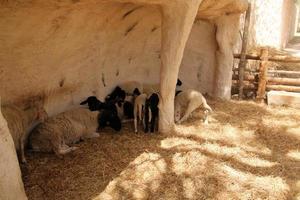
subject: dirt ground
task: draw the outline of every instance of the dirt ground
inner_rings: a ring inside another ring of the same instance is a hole
[[[155,200],[164,199],[221,199],[248,199],[300,199],[300,110],[282,107],[266,107],[251,102],[221,101],[208,101],[214,110],[209,119],[209,125],[204,125],[201,120],[201,110],[197,111],[191,119],[176,128],[175,132],[164,136],[157,134],[133,134],[133,126],[129,123],[119,134],[106,129],[99,138],[78,143],[79,149],[63,158],[59,158],[51,154],[27,153],[28,161],[27,166],[22,166],[22,170],[26,191],[30,200],[45,199],[53,200],[68,199],[76,200],[83,199],[108,199],[151,199]]]

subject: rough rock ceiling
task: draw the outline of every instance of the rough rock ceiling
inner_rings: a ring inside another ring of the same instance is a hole
[[[10,7],[11,8],[19,6],[28,6],[37,4],[41,6],[46,6],[44,5],[51,6],[60,7],[67,6],[71,4],[95,4],[112,1],[117,2],[127,3],[148,4],[164,5],[173,4],[177,2],[176,0],[55,0],[51,1],[35,0],[0,0],[0,6]],[[212,19],[225,14],[242,13],[247,9],[248,1],[246,0],[202,0],[199,9],[198,13],[197,18],[204,19]],[[196,1],[194,0],[186,0],[187,5],[191,1]]]

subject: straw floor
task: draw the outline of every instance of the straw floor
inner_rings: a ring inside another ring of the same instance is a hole
[[[27,153],[28,164],[22,167],[23,178],[27,194],[30,200],[45,199],[53,200],[68,199],[74,200],[85,199],[97,200],[122,199],[151,199],[155,200],[164,199],[218,199],[222,200],[229,199],[300,199],[300,110],[283,107],[268,107],[249,102],[223,101],[208,101],[215,112],[210,116],[208,125],[204,125],[201,120],[201,110],[195,112],[193,116],[186,122],[176,127],[176,131],[167,135],[151,134],[134,134],[132,124],[127,124],[119,135],[107,128],[99,138],[82,142],[76,145],[80,149],[60,159],[51,154]]]

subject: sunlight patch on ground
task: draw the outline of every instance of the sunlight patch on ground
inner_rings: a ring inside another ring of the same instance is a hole
[[[295,187],[296,193],[295,198],[296,200],[300,200],[300,180],[296,182]]]
[[[188,150],[198,150],[203,153],[211,156],[218,157],[223,157],[223,159],[235,159],[241,162],[242,163],[252,166],[259,167],[270,167],[274,166],[279,163],[274,162],[270,162],[270,161],[259,158],[255,154],[251,153],[249,153],[245,151],[239,147],[230,147],[225,145],[221,145],[216,142],[214,143],[207,142],[201,143],[203,144],[197,142],[190,139],[176,138],[167,138],[161,142],[161,148],[165,149]]]
[[[239,199],[254,199],[259,196],[261,200],[262,199],[284,199],[285,195],[289,192],[289,187],[285,181],[281,177],[261,176],[257,176],[253,174],[241,171],[231,167],[226,164],[221,164],[219,167],[220,172],[225,175],[225,181],[224,181],[226,188],[225,193],[235,193],[240,191],[239,195]]]
[[[129,198],[136,199],[146,199],[150,192],[156,192],[159,188],[163,179],[163,174],[166,173],[166,163],[164,159],[158,154],[150,153],[143,153],[129,165],[127,169],[122,172],[119,177],[110,182],[105,191],[98,196],[92,199],[97,200],[108,200]]]
[[[298,150],[292,150],[288,152],[287,155],[288,157],[293,159],[296,160],[300,161],[300,151]],[[300,166],[299,167],[300,169]],[[300,184],[299,185],[300,187]]]
[[[206,169],[206,164],[208,160],[209,160],[207,156],[202,155],[199,151],[194,150],[186,153],[175,153],[172,158],[172,171],[177,175],[183,175],[181,174],[190,175],[195,175],[198,173],[203,173]]]
[[[289,192],[289,187],[282,178],[278,177],[256,175],[243,170],[236,169],[225,162],[205,156],[196,150],[187,151],[174,153],[172,157],[167,156],[163,158],[159,154],[144,153],[131,163],[128,168],[121,173],[119,177],[113,180],[107,187],[104,192],[93,200],[134,199],[158,199],[181,199],[183,198],[190,199],[254,199],[257,197],[264,199],[284,199],[285,195]]]
[[[297,138],[300,139],[300,124],[299,127],[295,128],[288,128],[287,130],[287,134],[288,134]]]
[[[222,125],[220,124],[208,124],[210,125],[197,126],[199,127],[194,126],[190,126],[180,125],[176,126],[176,130],[177,134],[188,137],[190,136],[194,136],[200,138],[204,138],[207,140],[221,140],[231,142],[240,143],[244,141],[248,141],[255,138],[253,130],[243,130],[239,128],[233,126],[229,124]]]

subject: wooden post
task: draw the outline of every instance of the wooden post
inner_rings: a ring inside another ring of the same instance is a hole
[[[241,58],[239,64],[239,99],[243,99],[243,95],[244,83],[243,84],[244,78],[244,73],[247,62],[246,56],[248,43],[249,28],[251,12],[251,3],[249,3],[245,18],[245,21],[243,33],[242,43]]]
[[[261,50],[261,60],[259,72],[259,81],[257,95],[257,101],[261,103],[264,101],[266,88],[267,81],[268,67],[269,62],[268,61],[268,55],[269,53],[268,48],[265,48]]]
[[[300,63],[300,59],[297,57],[290,56],[284,55],[285,56],[280,55],[274,56],[270,55],[269,60],[270,61],[274,62],[291,63]],[[260,57],[256,55],[248,55],[247,53],[246,58],[246,59],[255,60],[260,60]],[[234,58],[239,59],[241,59],[241,54],[234,54]]]

